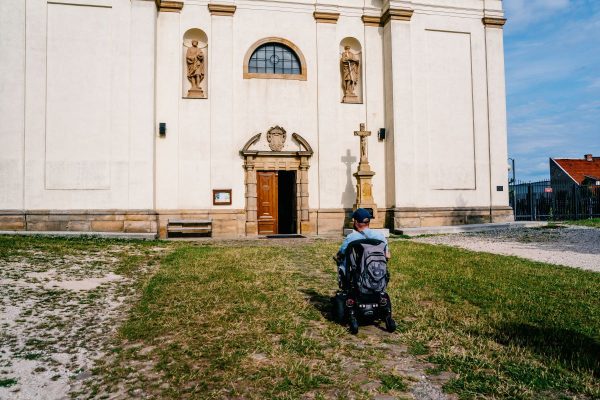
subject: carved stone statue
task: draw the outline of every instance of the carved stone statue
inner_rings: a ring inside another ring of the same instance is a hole
[[[203,50],[198,47],[198,40],[192,40],[192,46],[187,49],[186,53],[187,73],[187,77],[192,86],[188,92],[188,97],[203,98],[204,94],[200,85],[205,76],[204,55]]]
[[[350,46],[346,45],[341,56],[342,77],[343,83],[344,96],[342,101],[348,103],[355,103],[359,101],[355,91],[357,85],[360,77],[360,61],[358,56],[352,52]]]

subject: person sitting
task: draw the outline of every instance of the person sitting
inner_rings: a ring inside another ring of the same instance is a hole
[[[352,215],[354,231],[347,236],[342,243],[335,258],[338,264],[338,273],[341,280],[345,279],[346,271],[346,260],[345,253],[348,246],[351,242],[364,239],[374,239],[382,241],[386,243],[385,250],[385,255],[388,260],[391,256],[387,245],[387,241],[383,234],[369,228],[371,217],[371,213],[367,210],[359,207]]]

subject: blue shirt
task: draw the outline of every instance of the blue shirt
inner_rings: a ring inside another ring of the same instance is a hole
[[[350,243],[357,240],[368,239],[374,239],[386,242],[386,249],[387,247],[387,241],[384,236],[384,235],[379,232],[367,228],[361,232],[355,230],[345,238],[339,250],[344,255],[347,248]]]

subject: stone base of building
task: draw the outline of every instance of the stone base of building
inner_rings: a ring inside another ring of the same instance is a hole
[[[245,210],[241,209],[228,210],[25,210],[0,210],[0,231],[51,231],[96,232],[146,233],[155,234],[160,238],[167,238],[167,227],[170,220],[212,220],[212,229],[211,236],[215,238],[236,238],[257,236],[257,223],[247,222]],[[474,207],[470,208],[412,208],[378,209],[378,218],[372,221],[371,227],[397,229],[413,227],[424,227],[513,221],[513,213],[510,207]],[[309,220],[299,223],[299,233],[305,235],[340,236],[345,228],[352,228],[351,216],[353,209],[314,209],[309,211]]]
[[[157,233],[157,213],[152,210],[38,210],[16,211],[11,210],[5,211],[0,210],[0,230],[11,231],[64,231],[87,232],[112,232],[135,233]]]
[[[212,222],[212,229],[211,236],[215,238],[237,238],[246,236],[246,221],[245,210],[241,209],[217,210],[157,210],[159,228],[158,233],[159,238],[167,238],[167,228],[169,220],[206,220],[210,219]]]
[[[313,218],[317,221],[315,234],[327,236],[330,235],[340,235],[346,225],[347,220],[348,218],[346,209],[319,209],[310,213],[312,218]]]
[[[512,207],[462,207],[460,208],[396,208],[389,211],[390,226],[394,229],[423,227],[455,225],[476,224],[496,222],[509,222],[514,220]]]
[[[186,220],[212,219],[212,237],[224,238],[245,236],[245,210],[101,210],[0,210],[0,231],[33,231],[74,232],[109,232],[132,233],[145,233],[154,234],[161,238],[167,238],[167,226],[169,219]]]
[[[317,220],[317,230],[316,234],[321,235],[333,235],[338,236],[342,233],[344,228],[352,228],[352,217],[353,209],[320,209],[314,211],[316,222]],[[373,228],[383,228],[389,226],[386,224],[387,220],[388,209],[378,208],[377,212],[378,218],[372,220],[370,226]]]

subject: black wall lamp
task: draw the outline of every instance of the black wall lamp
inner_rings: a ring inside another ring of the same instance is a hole
[[[159,125],[159,136],[164,137],[166,136],[166,123],[162,122],[160,122]]]
[[[384,128],[380,128],[378,131],[378,140],[381,141],[385,140],[386,136],[386,129]]]

